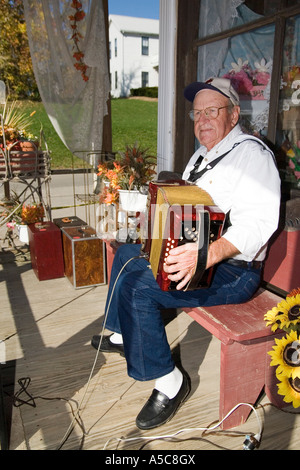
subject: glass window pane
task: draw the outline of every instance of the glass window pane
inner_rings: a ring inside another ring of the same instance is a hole
[[[300,187],[300,91],[300,45],[298,39],[300,35],[300,16],[298,16],[287,20],[286,26],[283,56],[283,63],[281,77],[281,85],[279,105],[277,143],[282,152],[281,170],[284,181],[296,186]]]
[[[243,9],[243,7],[246,7],[253,12],[260,15],[265,16],[271,15],[277,13],[280,8],[282,1],[280,0],[245,0],[245,1],[242,7],[239,7],[239,11]]]
[[[300,5],[300,0],[288,0],[287,3],[287,7],[295,6],[296,5]]]
[[[148,87],[149,81],[149,73],[147,72],[142,72],[142,82],[141,86],[144,87]]]
[[[149,55],[149,37],[142,37],[142,55]]]
[[[250,32],[235,36],[203,46],[199,47],[198,66],[198,80],[204,81],[212,77],[225,77],[231,79],[240,96],[241,110],[241,121],[244,128],[250,132],[254,132],[263,134],[267,134],[271,77],[273,60],[274,36],[275,29],[274,25],[269,25]]]
[[[207,36],[225,31],[237,26],[244,25],[264,17],[276,14],[280,8],[281,0],[242,0],[238,1],[226,0],[201,0],[199,31],[199,38],[203,38]]]

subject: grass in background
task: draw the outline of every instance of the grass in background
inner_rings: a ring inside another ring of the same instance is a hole
[[[149,154],[156,155],[157,151],[157,101],[147,101],[132,99],[113,99],[111,103],[112,115],[112,146],[114,152],[123,151],[128,143],[132,147],[136,141],[141,147],[149,149]],[[30,114],[34,111],[36,112],[32,117],[32,125],[29,130],[38,137],[42,126],[51,155],[52,160],[51,169],[59,169],[72,168],[72,153],[65,146],[54,129],[45,111],[43,104],[39,102],[25,101],[20,103],[24,112]],[[82,160],[75,156],[73,158],[73,164],[76,169],[84,166]]]
[[[112,129],[113,151],[123,151],[127,145],[133,146],[135,142],[138,142],[141,147],[149,149],[149,153],[153,155],[157,155],[157,119],[158,105],[157,101],[148,101],[132,99],[113,99],[111,103],[112,113]]]
[[[57,134],[45,110],[44,106],[41,102],[23,101],[19,103],[25,113],[29,115],[34,111],[36,112],[32,117],[32,126],[30,126],[30,132],[39,138],[41,126],[43,129],[48,147],[51,152],[51,156],[52,160],[51,165],[52,169],[65,168],[72,168],[72,154],[66,147]],[[74,167],[82,167],[82,161],[78,158],[74,156]]]

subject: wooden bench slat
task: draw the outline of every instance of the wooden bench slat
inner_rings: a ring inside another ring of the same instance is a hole
[[[264,315],[269,310],[276,306],[282,299],[275,294],[261,288],[251,300],[245,303],[233,305],[229,304],[203,308],[188,308],[183,310],[191,316],[191,317],[209,331],[221,341],[225,343],[236,341],[240,342],[270,336],[273,334],[270,329],[266,324],[264,320]]]

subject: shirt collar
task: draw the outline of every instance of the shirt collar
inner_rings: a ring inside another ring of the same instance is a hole
[[[209,158],[213,158],[218,155],[221,153],[219,152],[225,152],[230,149],[233,143],[239,135],[243,135],[243,133],[239,124],[238,124],[229,132],[231,133],[227,134],[223,140],[215,146],[209,151],[206,150],[208,149],[204,146],[200,146],[199,150],[200,150],[199,154]]]

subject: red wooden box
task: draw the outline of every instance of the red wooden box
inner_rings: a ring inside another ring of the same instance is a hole
[[[92,286],[106,284],[105,246],[103,241],[97,237],[96,231],[88,225],[77,227],[62,227],[63,249],[65,269],[65,275],[74,286],[75,288],[79,288]]]
[[[29,242],[32,267],[36,275],[39,280],[45,280],[64,277],[64,265],[62,248],[61,231],[56,225],[51,222],[31,224],[28,226]]]

